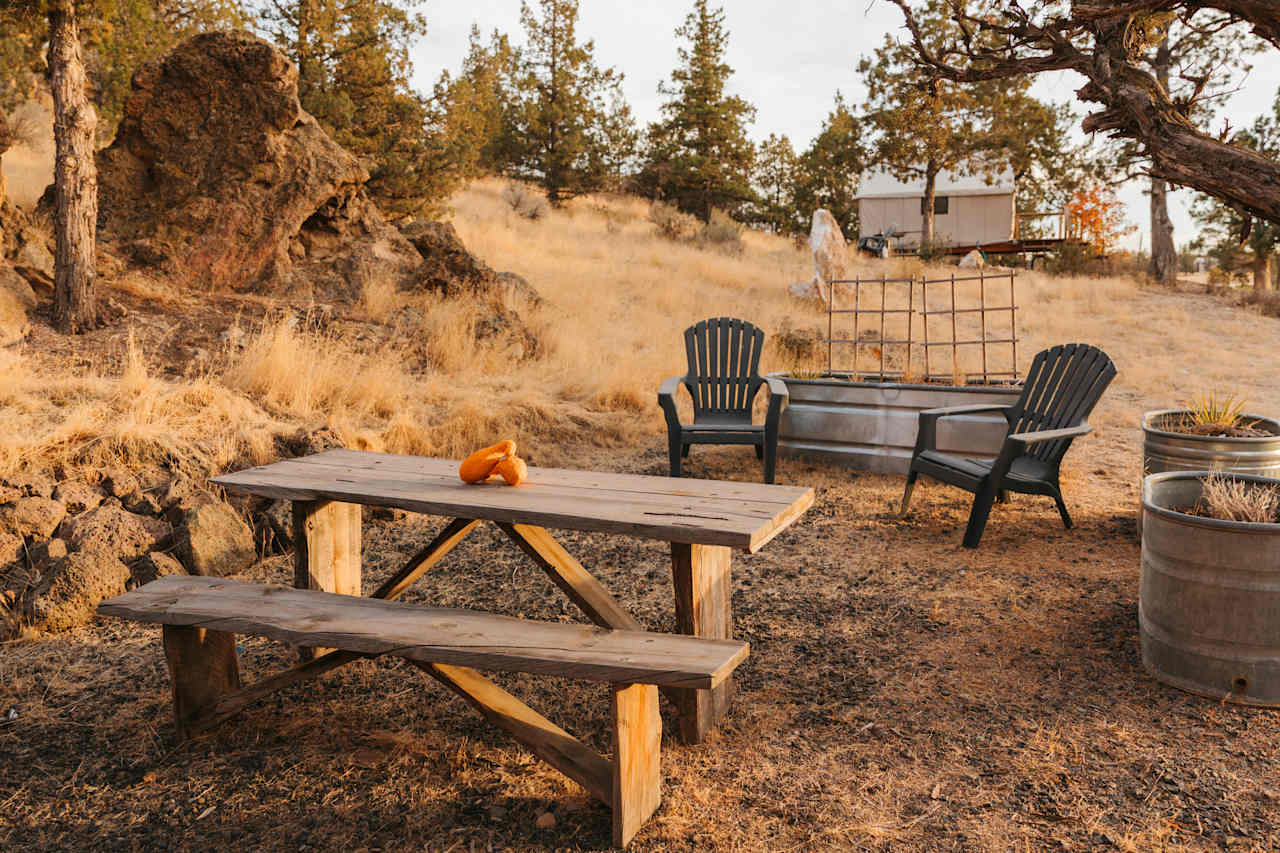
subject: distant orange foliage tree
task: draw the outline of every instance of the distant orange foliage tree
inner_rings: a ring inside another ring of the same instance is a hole
[[[1098,254],[1107,254],[1123,236],[1136,230],[1136,226],[1126,224],[1124,220],[1124,207],[1111,189],[1096,183],[1084,187],[1077,191],[1067,205],[1067,211],[1074,229]]]

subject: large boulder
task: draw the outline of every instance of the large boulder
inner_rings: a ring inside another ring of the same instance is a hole
[[[385,221],[362,189],[369,176],[357,158],[336,144],[299,104],[296,68],[277,48],[246,32],[210,32],[193,37],[136,72],[114,143],[99,154],[100,235],[138,263],[160,267],[180,285],[195,290],[269,290],[283,287],[310,288],[335,297],[356,297],[363,282],[375,276],[404,277],[421,262],[407,241]]]
[[[45,539],[52,535],[62,521],[66,513],[66,506],[58,501],[38,496],[22,497],[16,501],[0,505],[0,530],[29,539]]]
[[[0,346],[8,346],[22,341],[30,331],[28,312],[29,308],[25,303],[24,294],[20,287],[30,292],[25,280],[18,276],[6,262],[0,259]]]
[[[253,532],[232,508],[223,503],[210,503],[198,506],[187,513],[185,527],[179,535],[179,550],[185,564],[192,574],[210,576],[227,576],[248,568],[256,560]]]
[[[63,534],[73,552],[98,552],[127,562],[149,551],[168,534],[168,526],[159,520],[127,512],[116,501],[106,501],[99,506],[68,521],[64,526]]]
[[[839,225],[830,212],[824,209],[818,209],[813,212],[809,243],[814,262],[814,282],[819,288],[821,292],[825,292],[825,281],[846,279],[848,267],[847,244]]]
[[[499,288],[499,274],[468,251],[458,236],[452,224],[443,222],[414,222],[401,228],[403,234],[412,244],[424,260],[412,278],[415,289],[433,291],[447,296],[462,293],[487,296]]]
[[[123,593],[131,574],[129,568],[117,557],[101,551],[90,550],[71,553],[51,565],[27,600],[28,618],[35,627],[48,631],[66,630],[86,623],[93,618],[96,605],[102,601]]]

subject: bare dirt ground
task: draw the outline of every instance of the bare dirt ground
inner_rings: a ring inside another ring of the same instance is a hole
[[[1138,552],[1134,519],[1136,466],[1111,464],[1134,443],[1111,430],[1073,450],[1065,482],[1078,527],[1064,532],[1049,501],[1020,497],[997,509],[979,552],[957,547],[968,509],[965,494],[925,483],[907,520],[894,517],[901,478],[824,470],[792,460],[781,464],[780,481],[814,484],[820,496],[808,515],[755,556],[734,556],[736,633],[752,644],[724,730],[706,744],[685,748],[664,736],[664,804],[633,845],[635,850],[911,850],[1102,849],[1271,850],[1280,815],[1276,712],[1237,708],[1161,686],[1141,670],[1137,637]],[[206,737],[180,745],[169,720],[167,676],[155,628],[105,621],[87,628],[5,648],[0,658],[0,709],[18,712],[0,731],[0,842],[6,850],[593,850],[609,848],[608,811],[491,728],[453,696],[400,662],[362,662],[261,703]],[[494,531],[482,530],[418,585],[410,600],[556,620],[580,618],[552,585]],[[651,629],[674,630],[668,560],[663,544],[603,535],[563,534],[562,539]],[[598,685],[521,676],[499,679],[572,732],[608,751],[605,693]],[[366,593],[438,528],[440,520],[412,517],[366,524]],[[690,463],[693,476],[733,479],[755,474],[750,450],[696,451]],[[252,637],[242,639],[246,679],[292,661],[288,651]],[[619,469],[661,474],[665,460],[657,446],[614,461]],[[280,557],[255,569],[250,578],[288,581],[288,567]],[[554,827],[536,828],[542,813],[554,815]]]

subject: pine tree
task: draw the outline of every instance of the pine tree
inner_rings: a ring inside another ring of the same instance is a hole
[[[799,157],[794,194],[794,202],[801,220],[806,224],[814,209],[826,208],[837,221],[846,237],[853,238],[858,234],[857,205],[856,199],[859,177],[866,168],[868,159],[862,123],[849,108],[841,93],[837,91],[833,107],[816,138]]]
[[[659,85],[659,92],[670,99],[662,106],[662,119],[648,128],[646,163],[638,179],[642,191],[674,203],[681,209],[709,221],[712,209],[722,209],[736,217],[754,197],[750,179],[756,152],[746,133],[746,126],[754,120],[756,109],[740,97],[726,94],[726,84],[734,70],[724,62],[728,39],[723,8],[711,10],[706,0],[695,0],[694,8],[674,34],[686,42],[677,49],[680,65],[672,72],[670,83]]]
[[[538,0],[538,12],[523,2],[521,18],[527,41],[521,52],[519,80],[520,101],[512,128],[512,142],[499,147],[512,153],[514,174],[540,183],[553,206],[575,196],[602,188],[611,180],[610,169],[617,163],[609,151],[610,140],[619,136],[619,128],[609,125],[630,122],[621,93],[622,75],[612,68],[600,69],[594,60],[594,43],[577,41],[578,0]]]

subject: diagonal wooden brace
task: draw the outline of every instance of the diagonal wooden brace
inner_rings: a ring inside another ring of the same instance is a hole
[[[474,669],[412,660],[408,661],[455,692],[492,723],[543,760],[579,784],[611,808],[613,816],[613,839],[615,846],[626,846],[661,803],[661,723],[658,706],[658,690],[654,685],[636,684],[612,685],[610,689],[614,750],[613,760],[606,759]]]

